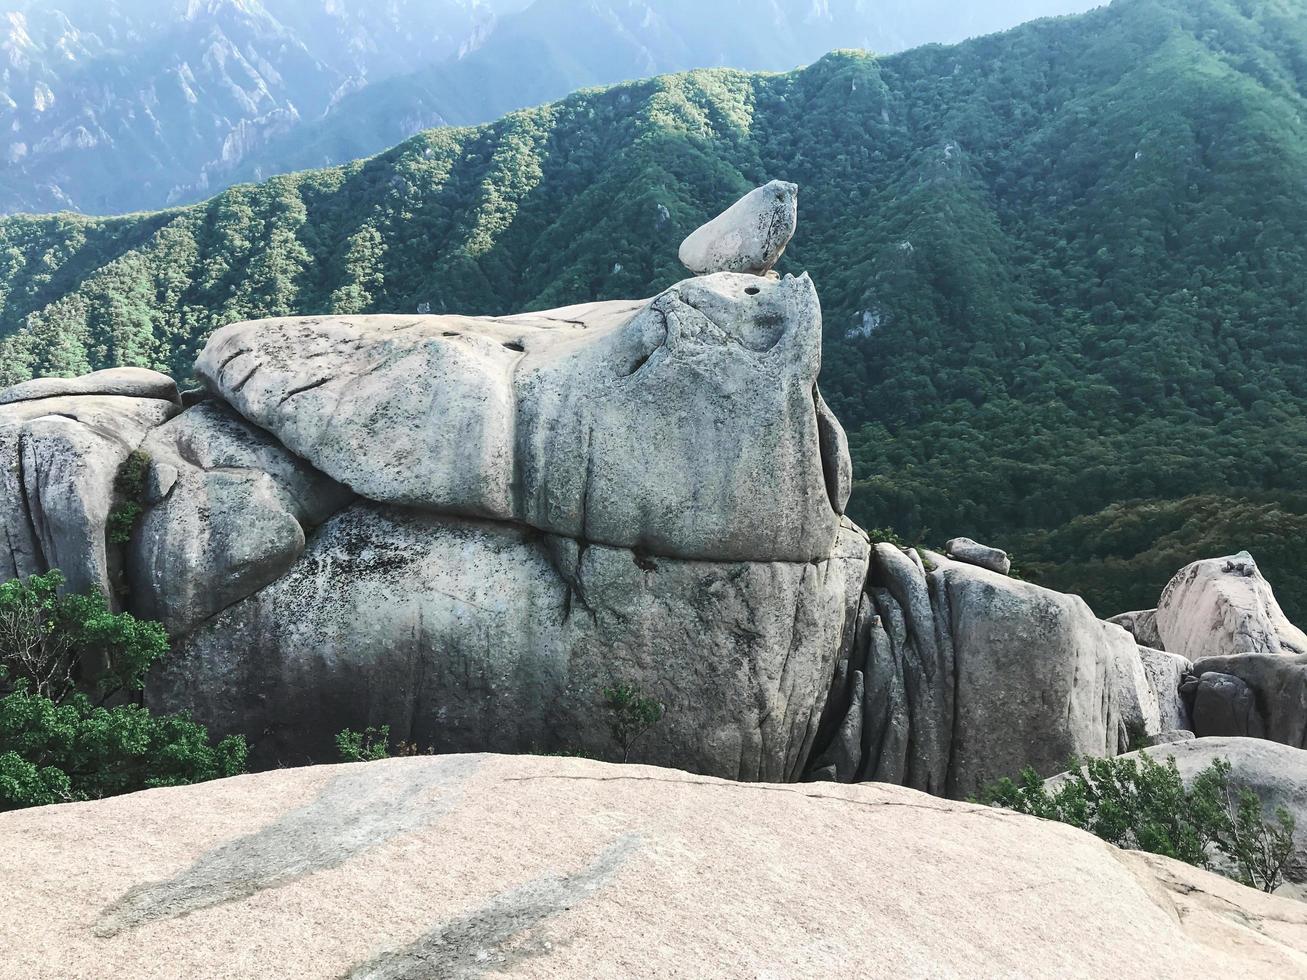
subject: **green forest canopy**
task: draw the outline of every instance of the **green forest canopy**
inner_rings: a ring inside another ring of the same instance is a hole
[[[849,428],[856,469],[855,519],[932,542],[961,533],[1012,547],[1025,574],[1086,595],[1101,615],[1153,604],[1163,583],[1184,562],[1249,546],[1272,578],[1291,616],[1307,620],[1307,590],[1292,559],[1307,538],[1307,344],[1299,314],[1307,297],[1307,101],[1307,5],[1301,0],[1123,0],[1080,17],[1043,21],[953,47],[931,46],[888,58],[838,51],[806,69],[778,76],[713,69],[591,91],[478,128],[431,130],[371,160],[234,188],[197,207],[103,220],[61,215],[0,220],[0,383],[120,364],[152,365],[184,378],[207,333],[227,321],[268,315],[361,311],[498,313],[655,292],[684,276],[675,258],[680,238],[750,187],[779,176],[801,185],[799,230],[780,271],[812,273],[825,305],[824,394]]]

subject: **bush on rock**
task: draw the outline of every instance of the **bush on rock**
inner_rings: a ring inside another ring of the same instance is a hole
[[[1283,873],[1293,855],[1295,821],[1283,807],[1277,809],[1274,821],[1265,821],[1260,801],[1250,789],[1234,786],[1230,762],[1218,758],[1186,786],[1172,757],[1165,765],[1144,754],[1134,758],[1074,759],[1065,776],[1047,782],[1032,768],[1025,768],[1018,780],[1004,779],[983,790],[978,802],[1073,825],[1119,847],[1158,854],[1229,875],[1249,886],[1272,892],[1283,882]]]

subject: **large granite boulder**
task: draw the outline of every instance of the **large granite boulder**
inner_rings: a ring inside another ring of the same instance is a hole
[[[94,372],[76,378],[39,378],[20,383],[0,392],[0,406],[21,402],[77,395],[102,395],[159,399],[171,402],[180,407],[181,403],[177,383],[168,376],[152,370],[130,367],[119,367]]]
[[[892,545],[878,544],[848,664],[840,664],[810,776],[845,781],[871,780],[900,783],[937,794],[966,798],[996,778],[1017,774],[1027,764],[1048,775],[1060,771],[1071,757],[1116,755],[1138,739],[1160,732],[1159,709],[1134,640],[1121,628],[1097,620],[1084,601],[929,552],[922,566]]]
[[[187,634],[216,613],[268,585],[288,571],[304,550],[307,533],[342,507],[354,496],[345,488],[313,469],[219,402],[204,402],[152,431],[141,446],[149,454],[148,507],[137,528],[129,553],[133,611],[145,618],[160,620],[172,635]]]
[[[1178,980],[1226,976],[1272,980],[1307,975],[1307,907],[1161,857],[1121,851],[1063,824],[933,798],[895,786],[741,785],[664,769],[612,766],[576,759],[455,756],[279,771],[197,786],[155,790],[109,800],[0,815],[0,875],[7,884],[0,933],[6,973],[29,980],[232,976],[412,980],[489,976],[552,977],[1112,977],[1121,980]]]
[[[152,428],[170,419],[179,409],[173,401],[161,398],[87,394],[42,396],[8,401],[0,406],[0,580],[61,569],[72,591],[97,590],[114,601],[115,554],[109,548],[107,522],[116,502],[114,486],[122,466]],[[65,387],[77,388],[76,378]]]
[[[197,361],[196,372],[246,419],[267,430],[318,469],[373,501],[528,525],[545,532],[666,557],[720,561],[814,561],[829,555],[850,488],[846,443],[816,391],[822,325],[817,295],[808,277],[771,280],[725,274],[681,282],[646,304],[606,303],[500,319],[389,316],[291,319],[235,324],[216,332]]]
[[[1206,658],[1244,654],[1307,655],[1307,635],[1287,620],[1276,600],[1272,589],[1247,551],[1236,555],[1195,562],[1185,567],[1168,583],[1160,599],[1156,617],[1158,630],[1166,651],[1178,654],[1196,663]]]
[[[811,748],[847,620],[853,616],[867,564],[866,536],[847,524],[830,555],[818,563],[725,563],[666,561],[487,521],[426,514],[371,503],[355,505],[325,524],[286,575],[214,618],[185,639],[148,690],[151,703],[161,709],[189,711],[217,733],[250,733],[256,765],[330,760],[341,727],[389,724],[394,737],[447,752],[492,746],[505,751],[614,752],[601,692],[615,683],[632,683],[666,705],[665,718],[640,745],[640,758],[734,779],[797,779]]]
[[[680,262],[697,275],[728,272],[765,276],[779,260],[796,230],[797,218],[798,186],[778,179],[758,188],[746,195],[721,214],[699,228],[684,240],[679,251]]]

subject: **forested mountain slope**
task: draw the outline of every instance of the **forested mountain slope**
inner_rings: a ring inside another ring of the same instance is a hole
[[[825,394],[851,431],[858,476],[854,515],[867,526],[892,526],[908,537],[965,533],[1015,547],[1019,567],[1060,588],[1082,588],[1103,615],[1150,603],[1181,562],[1239,546],[1253,548],[1294,616],[1307,616],[1307,595],[1296,561],[1307,531],[1307,341],[1300,316],[1307,293],[1307,100],[1307,4],[1300,0],[1119,0],[1111,8],[968,42],[881,58],[842,51],[786,76],[711,70],[586,92],[483,128],[431,130],[372,160],[231,189],[201,207],[108,220],[60,216],[0,221],[0,381],[129,362],[185,373],[204,336],[219,323],[258,315],[336,311],[505,311],[653,292],[681,277],[675,247],[688,231],[753,185],[778,176],[801,184],[799,231],[781,270],[811,272],[826,309]]]

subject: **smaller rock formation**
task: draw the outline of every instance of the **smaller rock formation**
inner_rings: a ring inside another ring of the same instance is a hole
[[[0,406],[20,402],[74,395],[107,395],[140,398],[155,398],[171,402],[180,407],[181,403],[177,385],[169,376],[147,369],[128,367],[121,367],[97,371],[76,378],[36,378],[13,386],[0,392]]]
[[[1166,650],[1190,659],[1196,680],[1183,682],[1182,693],[1191,700],[1194,731],[1199,736],[1244,736],[1263,737],[1299,748],[1307,747],[1307,635],[1287,620],[1251,555],[1243,551],[1237,555],[1195,562],[1180,571],[1165,588],[1157,612],[1157,626]]]
[[[107,522],[116,502],[114,486],[122,465],[151,429],[165,422],[180,410],[173,400],[155,397],[132,397],[115,394],[49,394],[15,400],[9,388],[7,404],[0,405],[0,565],[0,581],[61,569],[71,591],[98,590],[114,602],[113,569],[107,546]],[[48,379],[50,384],[32,382],[18,386],[32,393],[95,388],[87,379]]]
[[[1157,625],[1165,649],[1196,663],[1204,658],[1248,654],[1307,655],[1307,635],[1287,620],[1276,600],[1270,585],[1261,574],[1252,556],[1246,551],[1236,555],[1194,562],[1180,571],[1163,590],[1157,611]]]
[[[0,814],[0,877],[5,883],[5,913],[0,919],[5,974],[30,980],[78,977],[279,977],[378,980],[493,977],[714,977],[1107,977],[1124,980],[1230,977],[1277,980],[1307,975],[1307,907],[1162,857],[1120,850],[1066,825],[885,786],[743,785],[669,770],[557,758],[448,756],[286,770],[93,802]]]
[[[1192,664],[1182,657],[1140,645],[1138,649],[1139,659],[1149,686],[1157,700],[1159,728],[1161,732],[1185,731],[1193,732],[1193,721],[1189,707],[1180,692],[1180,686],[1192,671]]]
[[[808,778],[899,783],[941,795],[966,798],[997,777],[1016,775],[1027,764],[1044,774],[1056,773],[1072,755],[1111,756],[1161,731],[1159,699],[1149,684],[1137,645],[1123,629],[1097,620],[1084,601],[929,552],[924,562],[887,543],[876,544],[854,638],[838,668]]]
[[[1131,633],[1140,646],[1160,651],[1166,650],[1157,626],[1157,610],[1155,609],[1128,612],[1111,617],[1105,621],[1121,626]]]
[[[947,542],[944,549],[947,556],[955,560],[991,570],[1007,576],[1011,569],[1011,560],[1005,551],[984,545],[966,537],[956,537]]]
[[[681,263],[697,275],[725,272],[745,273],[757,276],[766,276],[778,261],[796,230],[798,187],[794,184],[777,180],[760,187],[746,195],[724,212],[692,233],[681,245],[679,256]]]

